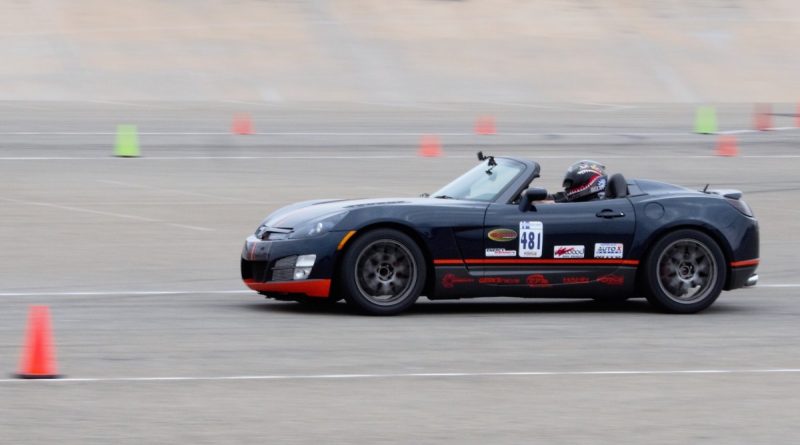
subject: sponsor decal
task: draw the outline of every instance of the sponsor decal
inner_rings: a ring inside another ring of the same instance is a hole
[[[594,258],[623,258],[623,243],[596,243],[594,246]]]
[[[596,181],[595,185],[591,187],[591,191],[594,192],[601,192],[605,190],[606,186],[606,178],[602,177]]]
[[[603,284],[611,286],[620,286],[624,285],[624,277],[620,275],[606,275],[598,278],[597,281]]]
[[[485,257],[515,257],[518,251],[502,248],[486,248],[485,251]]]
[[[483,277],[479,279],[479,284],[492,284],[513,285],[520,284],[520,278],[494,277]]]
[[[566,246],[554,246],[554,258],[584,258],[585,254],[585,247],[582,245],[568,245]]]
[[[534,288],[549,287],[550,285],[549,281],[543,275],[539,274],[530,275],[526,278],[526,282],[528,286]]]
[[[472,283],[475,281],[474,278],[468,277],[459,277],[454,274],[448,273],[443,276],[441,283],[442,283],[442,287],[447,288],[453,288],[455,285],[460,284]]]
[[[583,276],[567,276],[562,279],[562,283],[565,284],[576,284],[589,283],[590,281],[589,277]]]
[[[488,232],[487,236],[490,240],[498,242],[507,242],[512,241],[517,238],[517,232],[511,229],[500,228],[498,229],[494,229]]]
[[[542,255],[543,239],[543,224],[539,221],[521,221],[520,224],[519,247],[519,256],[525,258],[540,258]]]

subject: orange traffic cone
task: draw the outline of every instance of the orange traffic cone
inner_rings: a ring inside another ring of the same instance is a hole
[[[437,157],[442,156],[442,152],[441,143],[438,136],[432,135],[425,135],[421,137],[420,147],[418,153],[420,156],[427,157]]]
[[[756,130],[761,131],[766,131],[773,127],[772,121],[772,117],[771,106],[768,104],[757,104],[754,109],[754,126]]]
[[[231,132],[234,134],[245,135],[249,135],[254,134],[253,125],[252,120],[249,114],[241,113],[234,115]]]
[[[50,325],[49,310],[47,306],[30,306],[25,345],[20,364],[20,370],[16,377],[26,379],[49,379],[61,377],[57,374]]]
[[[796,113],[795,115],[796,119],[796,123],[795,126],[799,128],[800,128],[800,102],[797,107]]]
[[[733,157],[738,155],[738,150],[736,138],[734,136],[726,135],[721,135],[718,140],[717,146],[715,154],[718,156]]]
[[[492,135],[497,134],[494,118],[489,116],[485,116],[477,118],[475,125],[475,133],[479,135]]]

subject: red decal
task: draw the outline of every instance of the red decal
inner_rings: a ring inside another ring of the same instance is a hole
[[[269,293],[286,294],[293,293],[304,294],[311,297],[328,297],[331,284],[331,279],[317,279],[293,281],[273,282],[260,282],[250,279],[245,279],[244,282],[250,289]]]
[[[624,283],[624,277],[619,275],[608,275],[597,278],[597,282],[611,286],[622,286]]]
[[[747,260],[734,262],[730,263],[731,267],[739,267],[754,266],[759,264],[759,259],[753,259],[751,260]]]
[[[590,282],[590,281],[589,277],[581,276],[569,276],[562,279],[562,283],[567,284],[573,284],[586,283]]]
[[[530,275],[526,278],[526,282],[528,286],[533,288],[542,287],[549,287],[550,285],[549,281],[541,274],[534,274]]]
[[[479,279],[479,284],[495,284],[512,285],[521,283],[519,278],[494,277],[483,277]]]
[[[555,252],[555,256],[561,256],[571,252],[575,251],[575,247],[564,247],[557,249]]]
[[[516,231],[510,229],[500,228],[499,229],[495,229],[488,232],[487,237],[493,241],[502,242],[507,242],[516,239],[517,235]]]
[[[451,273],[443,275],[442,282],[442,286],[445,288],[453,288],[456,284],[471,283],[475,282],[474,278],[468,277],[459,277]]]

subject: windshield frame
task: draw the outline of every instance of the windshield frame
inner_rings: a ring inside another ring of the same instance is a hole
[[[474,202],[497,203],[504,203],[511,204],[518,198],[521,193],[535,178],[539,177],[540,166],[536,162],[518,158],[506,157],[494,157],[495,161],[499,164],[520,164],[523,168],[505,186],[498,191],[492,199],[484,200],[461,198],[456,199]],[[456,181],[468,173],[468,171],[449,182],[443,186],[435,193],[433,197]],[[489,169],[488,162],[483,162],[478,165]],[[470,171],[476,168],[474,166]]]

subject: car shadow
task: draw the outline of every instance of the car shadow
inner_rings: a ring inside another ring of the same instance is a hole
[[[443,300],[433,301],[422,299],[400,316],[455,315],[474,314],[569,313],[600,314],[618,313],[668,315],[657,310],[644,299],[633,299],[622,302],[598,302],[593,300],[575,299],[566,300],[530,299],[492,301],[488,299],[472,300]],[[343,301],[333,304],[308,304],[286,301],[268,301],[245,304],[244,308],[259,312],[275,312],[314,315],[360,315]],[[750,310],[733,303],[717,302],[700,314],[716,314],[740,312]]]

